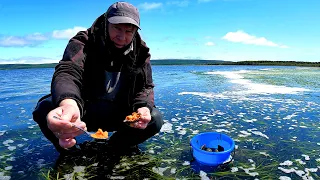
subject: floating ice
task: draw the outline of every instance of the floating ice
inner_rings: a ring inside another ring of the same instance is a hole
[[[171,123],[167,122],[164,124],[163,125],[160,131],[161,132],[173,133],[172,127],[173,125]]]
[[[285,166],[290,166],[294,163],[291,161],[287,160],[282,163],[280,163],[280,165]]]
[[[242,120],[249,123],[251,123],[257,121],[257,119],[253,119],[249,120]]]
[[[84,171],[86,167],[84,166],[74,166],[74,172],[79,173],[80,172],[84,172]]]
[[[310,172],[317,172],[318,170],[318,168],[305,168],[305,172],[309,173]]]
[[[141,165],[145,165],[150,163],[147,161],[143,161],[145,162],[137,162],[137,164]]]
[[[267,157],[267,156],[271,156],[265,152],[260,152],[258,153]]]
[[[257,131],[251,131],[252,134],[253,132],[253,134],[261,136],[266,138],[269,139],[269,137],[261,132]]]
[[[9,143],[13,143],[14,141],[10,139],[5,141],[2,143],[6,146],[8,146]]]
[[[80,172],[84,172],[84,171],[86,167],[84,166],[75,166],[73,167],[74,171],[73,172],[69,174],[65,174],[64,177],[66,179],[73,179],[75,174],[77,174],[78,177],[76,178],[81,179],[85,179],[83,178],[84,174]]]
[[[304,175],[306,173],[302,170],[296,170],[295,173],[300,176]]]
[[[199,130],[192,130],[192,134],[198,134],[199,132]]]
[[[238,168],[236,167],[232,167],[231,170],[231,172],[237,172],[238,170]]]
[[[203,116],[201,119],[205,120],[209,119],[207,116]]]
[[[217,127],[225,127],[227,125],[224,124],[220,124],[222,125],[214,125]]]
[[[285,173],[293,173],[293,172],[297,174],[298,176],[302,177],[305,173],[305,172],[301,170],[297,170],[293,168],[287,169],[280,167],[277,168]]]
[[[300,159],[298,159],[294,160],[300,164],[305,165],[306,163]]]
[[[279,180],[291,180],[291,178],[287,176],[281,176],[280,175]]]
[[[165,175],[162,173],[170,167],[161,168],[163,167],[157,167],[159,168],[154,167],[152,168],[153,172],[160,174],[161,176]]]
[[[12,151],[16,149],[16,146],[8,146],[8,148],[11,152]]]
[[[117,179],[115,180],[121,179],[125,179],[125,176],[111,176],[108,178],[113,179]]]
[[[208,74],[216,74],[221,75],[229,79],[231,83],[240,84],[238,85],[243,85],[243,87],[249,89],[246,91],[239,91],[236,93],[243,94],[296,94],[300,92],[309,91],[311,91],[309,89],[292,87],[283,86],[269,85],[270,84],[255,83],[249,80],[245,79],[244,78],[241,74],[249,73],[251,71],[245,71],[239,70],[241,71],[224,71],[208,72]]]
[[[265,120],[270,120],[272,118],[269,116],[264,117]]]
[[[192,95],[197,95],[202,97],[211,98],[227,99],[229,99],[229,97],[221,94],[208,93],[198,92],[180,92],[182,93],[178,93],[178,95],[189,95],[187,94]]]
[[[224,129],[217,129],[214,131],[219,132],[226,132],[227,133],[231,131]]]
[[[185,130],[187,129],[183,129],[179,131],[178,134],[183,135],[185,135],[187,131]]]
[[[310,157],[308,155],[302,154],[302,155],[305,159],[306,161],[310,160]]]
[[[176,172],[176,168],[171,168],[170,172],[171,174],[175,174]]]
[[[13,156],[12,156],[8,158],[7,157],[7,161],[15,161],[17,159]]]
[[[163,162],[168,162],[169,163],[176,162],[176,159],[162,159]]]
[[[173,122],[177,122],[179,120],[175,118],[172,118],[171,121]]]
[[[290,115],[288,115],[282,119],[287,120],[288,120],[296,116],[298,116],[294,113]]]
[[[10,166],[8,166],[4,168],[6,171],[7,169],[7,171],[12,169],[14,167]]]
[[[190,162],[188,161],[184,161],[182,165],[185,166],[191,165],[190,164]]]
[[[251,135],[252,134],[246,131],[240,131],[241,134],[237,135],[240,137],[247,137]]]
[[[1,130],[0,132],[0,136],[1,136],[7,131],[5,130]]]
[[[207,173],[201,170],[200,169],[200,174],[199,175],[201,178],[201,180],[210,180],[210,179],[207,175]]]
[[[19,147],[23,147],[25,145],[23,144],[18,144],[17,146]]]
[[[4,176],[4,172],[0,172],[0,179],[3,180],[10,180],[11,178],[11,176]]]
[[[241,169],[245,171],[245,173],[247,173],[249,175],[255,177],[253,176],[257,176],[260,174],[257,172],[250,172],[250,171],[255,169],[255,167],[248,168],[238,167]]]

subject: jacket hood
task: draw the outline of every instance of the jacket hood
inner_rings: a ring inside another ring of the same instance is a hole
[[[91,27],[89,29],[89,33],[93,38],[95,43],[99,42],[98,43],[105,46],[106,43],[111,44],[112,44],[112,47],[108,46],[109,52],[110,50],[113,52],[122,52],[122,53],[128,49],[131,45],[132,42],[128,45],[120,49],[115,47],[113,42],[110,40],[108,30],[108,22],[106,18],[106,13],[105,13],[101,15],[93,22],[93,23]],[[136,38],[141,36],[138,33],[138,31],[133,39],[134,42]],[[141,38],[137,38],[139,39]]]
[[[109,39],[108,36],[106,19],[105,14],[102,14],[94,21],[92,25],[88,30],[88,35],[91,36],[94,43],[98,42],[103,43],[104,46],[106,41]]]

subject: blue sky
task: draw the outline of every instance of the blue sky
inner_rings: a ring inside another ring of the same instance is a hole
[[[215,59],[232,61],[253,60],[307,61],[314,62],[320,62],[320,0],[192,0],[142,1],[134,0],[129,2],[138,7],[140,12],[141,24],[140,32],[150,49],[152,59]],[[51,63],[58,62],[61,58],[69,39],[79,31],[90,27],[96,18],[105,12],[114,1],[100,0],[89,1],[77,0],[52,1],[36,0],[0,0],[0,64],[11,63]]]

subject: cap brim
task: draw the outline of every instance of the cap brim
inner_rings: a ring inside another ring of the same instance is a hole
[[[140,27],[135,20],[132,19],[132,18],[120,16],[116,16],[108,18],[109,23],[114,24],[118,24],[127,23],[132,24],[136,26],[140,29]]]

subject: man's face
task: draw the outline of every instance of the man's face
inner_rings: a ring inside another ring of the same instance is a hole
[[[114,42],[115,47],[120,48],[122,48],[130,44],[137,30],[137,27],[131,24],[113,24],[109,23],[108,28],[110,38],[112,42]]]

